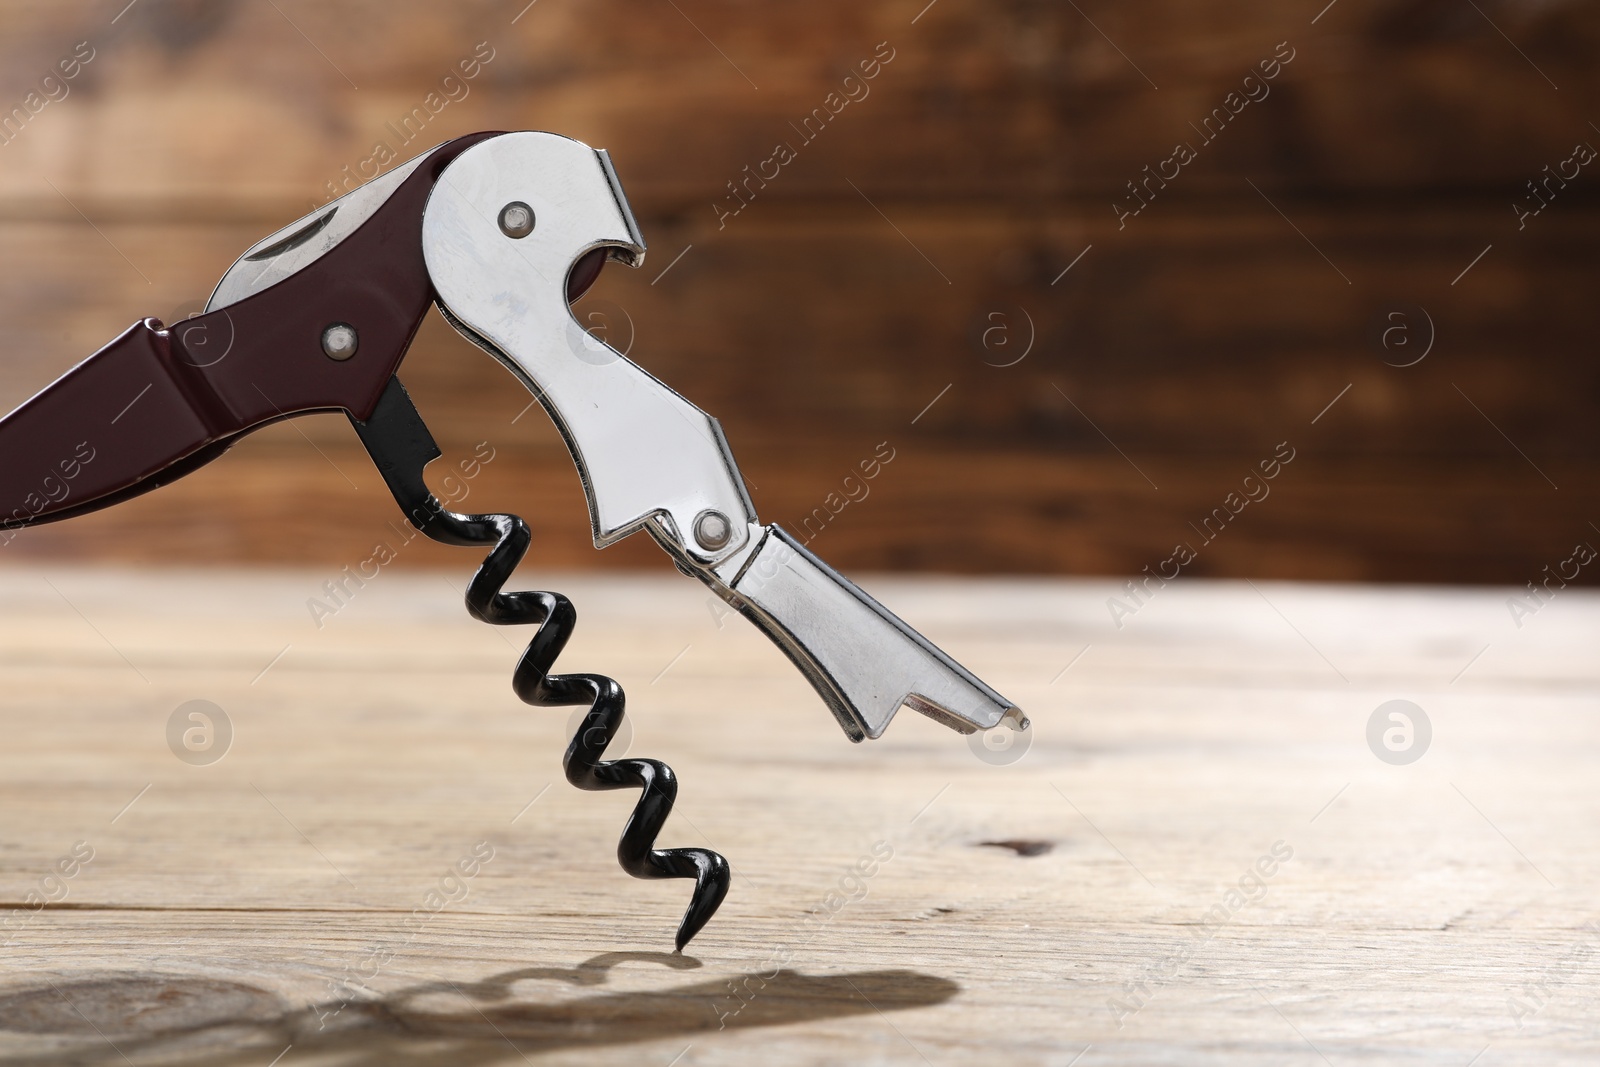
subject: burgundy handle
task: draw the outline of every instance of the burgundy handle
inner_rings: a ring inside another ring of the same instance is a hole
[[[320,259],[275,285],[230,306],[163,330],[158,320],[143,320],[0,421],[0,528],[64,518],[103,507],[177,478],[221,454],[238,436],[279,419],[317,410],[346,410],[360,420],[369,417],[434,298],[421,246],[421,216],[439,172],[464,149],[494,133],[463,137],[438,148],[369,219]],[[359,341],[354,356],[339,361],[323,352],[323,331],[337,322],[354,327]]]

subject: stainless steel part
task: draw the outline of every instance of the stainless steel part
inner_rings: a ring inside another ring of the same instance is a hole
[[[513,202],[502,209],[499,215],[499,224],[503,233],[514,239],[519,239],[531,233],[536,222],[534,213],[528,205],[520,202]]]
[[[511,369],[548,411],[572,451],[588,499],[594,543],[600,548],[645,528],[687,572],[699,578],[764,631],[806,675],[853,741],[880,735],[903,704],[963,732],[996,727],[1027,728],[1022,712],[775,526],[760,526],[718,422],[585,330],[572,315],[565,295],[567,271],[585,253],[600,246],[633,266],[642,262],[645,247],[606,154],[562,136],[530,132],[502,135],[469,148],[443,170],[423,217],[424,256],[441,308],[456,328]],[[538,226],[523,235],[506,231],[502,210],[513,203],[528,205]]]
[[[331,360],[344,361],[354,356],[358,350],[359,340],[357,332],[354,327],[346,323],[339,322],[328,325],[323,332],[321,340],[323,351]]]
[[[665,524],[698,562],[711,563],[738,549],[754,511],[716,421],[584,330],[569,312],[565,283],[571,264],[591,249],[608,246],[614,259],[642,263],[645,247],[599,153],[576,141],[549,133],[509,133],[467,149],[442,172],[422,219],[424,258],[442,308],[462,332],[503,362],[543,404],[569,444],[589,501],[594,541],[601,548],[639,530],[651,519]],[[708,509],[731,517],[736,536],[720,550],[706,550],[691,540],[694,519]],[[503,233],[497,219],[503,205],[525,202],[539,222],[529,235],[516,240]]]
[[[707,510],[696,517],[694,528],[694,535],[697,542],[703,547],[709,550],[716,550],[725,547],[732,539],[733,531],[728,517],[719,512]]]
[[[1018,730],[1028,729],[1028,721],[1018,709],[892,613],[805,548],[780,526],[767,526],[758,547],[735,572],[726,567],[702,578],[779,645],[819,692],[851,740],[880,737],[899,707],[905,705],[965,734],[1002,725]]]
[[[439,146],[435,147],[301,218],[251,246],[222,277],[204,309],[207,313],[232,305],[293,275],[328,252],[352,233],[386,202],[393,193]]]

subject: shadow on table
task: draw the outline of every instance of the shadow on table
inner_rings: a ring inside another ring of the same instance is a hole
[[[0,990],[0,1065],[7,1067],[66,1063],[170,1062],[260,1067],[292,1047],[293,1058],[315,1054],[342,1067],[447,1065],[465,1067],[504,1060],[508,1055],[682,1037],[687,1041],[722,1030],[740,1030],[930,1006],[951,999],[961,988],[947,979],[899,969],[813,977],[789,970],[695,982],[653,992],[597,992],[536,1002],[518,998],[517,983],[545,981],[581,988],[603,986],[612,967],[625,962],[654,963],[679,971],[699,968],[698,960],[667,953],[605,953],[573,968],[532,967],[500,973],[474,983],[430,982],[381,997],[295,1008],[274,992],[241,982],[197,976],[117,973],[51,980]]]

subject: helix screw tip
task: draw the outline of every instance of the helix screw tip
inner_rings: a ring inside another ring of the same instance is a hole
[[[725,858],[717,853],[704,850],[695,850],[689,857],[695,866],[696,887],[682,919],[675,940],[677,951],[680,955],[686,946],[701,930],[717,911],[729,891],[732,871]]]

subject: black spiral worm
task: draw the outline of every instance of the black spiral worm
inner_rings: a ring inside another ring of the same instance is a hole
[[[728,892],[731,868],[721,854],[701,848],[655,849],[654,844],[672,808],[677,794],[677,778],[667,765],[654,759],[632,758],[608,761],[601,758],[624,720],[625,695],[616,680],[599,674],[554,674],[550,672],[576,627],[576,611],[565,595],[541,591],[504,591],[504,586],[529,549],[532,534],[523,519],[511,514],[460,514],[447,510],[426,487],[421,470],[440,453],[398,379],[391,380],[375,412],[366,422],[351,420],[409,521],[430,539],[458,546],[493,545],[468,585],[465,600],[470,615],[491,625],[539,625],[513,672],[513,691],[527,704],[543,707],[588,706],[588,711],[562,760],[570,784],[585,790],[641,789],[641,795],[618,843],[618,864],[636,878],[693,878],[696,886],[675,938],[680,952],[713,916]]]

